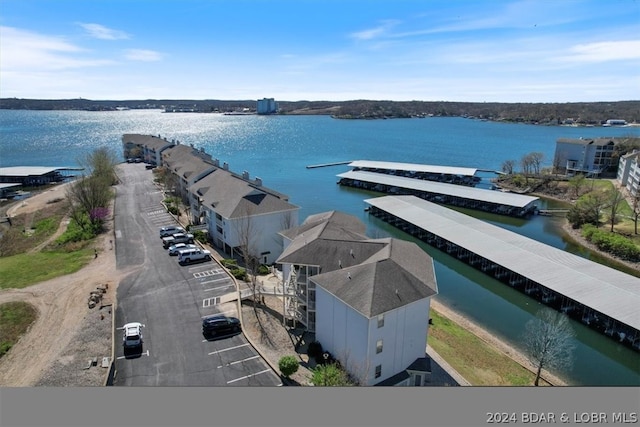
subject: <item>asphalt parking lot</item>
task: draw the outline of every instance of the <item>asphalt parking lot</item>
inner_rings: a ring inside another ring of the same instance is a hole
[[[211,339],[202,334],[202,318],[216,313],[237,317],[237,304],[227,297],[235,292],[234,282],[214,260],[181,266],[175,256],[170,256],[162,246],[159,234],[159,227],[177,224],[160,203],[163,195],[154,185],[152,172],[146,169],[144,164],[125,164],[119,167],[122,184],[117,189],[115,213],[115,240],[117,267],[132,272],[119,284],[117,296],[115,342],[115,386],[281,386],[280,378],[258,354],[241,333]],[[123,331],[118,328],[129,322],[142,322],[143,343],[141,347],[125,350],[122,344]]]

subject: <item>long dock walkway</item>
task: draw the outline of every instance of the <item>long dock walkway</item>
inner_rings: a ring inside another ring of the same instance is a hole
[[[366,200],[371,214],[397,227],[410,234],[543,303],[567,314],[586,325],[639,351],[640,345],[640,279],[630,275],[482,221],[472,217],[413,196],[387,196]]]

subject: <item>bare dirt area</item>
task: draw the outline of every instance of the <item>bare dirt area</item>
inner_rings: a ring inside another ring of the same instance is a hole
[[[266,296],[263,304],[259,304],[255,310],[251,301],[242,302],[242,310],[243,332],[279,375],[278,362],[283,356],[295,356],[300,363],[298,371],[290,376],[290,381],[284,381],[289,385],[299,385],[304,386],[309,385],[312,374],[311,368],[315,366],[315,362],[309,359],[306,353],[306,349],[309,342],[313,341],[313,334],[303,334],[299,331],[293,331],[284,327],[282,323],[282,301],[280,297]]]
[[[7,289],[0,291],[0,304],[12,301],[22,301],[33,305],[38,313],[37,319],[22,337],[0,361],[0,385],[7,387],[42,386],[100,386],[104,384],[107,369],[101,367],[102,357],[112,357],[112,316],[117,284],[125,273],[116,271],[115,254],[109,242],[112,230],[108,222],[107,232],[96,240],[97,257],[81,270],[73,274],[56,278],[22,289]],[[58,186],[54,189],[42,192],[7,209],[9,216],[45,209],[49,200],[59,197],[65,197],[64,186]],[[101,302],[95,308],[89,308],[88,299],[92,291],[96,291],[99,286],[105,288]],[[88,367],[88,361],[97,357],[97,366]]]

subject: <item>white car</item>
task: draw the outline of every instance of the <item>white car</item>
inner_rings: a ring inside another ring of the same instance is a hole
[[[180,250],[189,249],[194,249],[198,247],[194,244],[179,243],[169,247],[168,252],[170,256],[177,256]]]
[[[142,334],[141,329],[144,325],[138,322],[132,322],[124,325],[123,330],[124,330],[123,339],[123,344],[125,348],[137,347],[142,345]]]
[[[181,233],[185,232],[184,228],[179,226],[166,226],[160,228],[159,233],[161,238],[170,236],[176,233]]]

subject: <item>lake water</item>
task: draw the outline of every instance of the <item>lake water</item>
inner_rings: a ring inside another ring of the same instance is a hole
[[[414,239],[365,213],[364,199],[378,195],[336,185],[337,175],[349,169],[347,165],[310,169],[305,166],[363,159],[469,167],[498,171],[505,160],[519,160],[525,154],[536,151],[545,154],[544,166],[551,166],[557,138],[563,137],[640,136],[640,128],[554,127],[489,122],[459,118],[442,118],[371,120],[336,120],[326,116],[227,116],[215,114],[163,113],[158,110],[134,110],[113,112],[0,110],[0,167],[23,165],[46,166],[77,166],[79,158],[97,147],[108,146],[121,155],[121,137],[126,133],[159,135],[201,148],[237,172],[249,171],[251,178],[260,177],[266,186],[288,195],[291,202],[299,206],[301,222],[309,215],[330,210],[339,210],[360,218],[366,224],[370,237],[392,236],[410,240]],[[438,299],[507,341],[519,347],[525,323],[532,318],[539,305],[535,301],[434,249],[419,243],[434,258],[439,289]],[[640,385],[640,355],[572,321],[577,334],[573,368],[559,373],[574,385]],[[569,244],[558,229],[557,219],[538,216],[527,221],[470,211],[464,212],[558,248],[590,257],[589,252]]]

